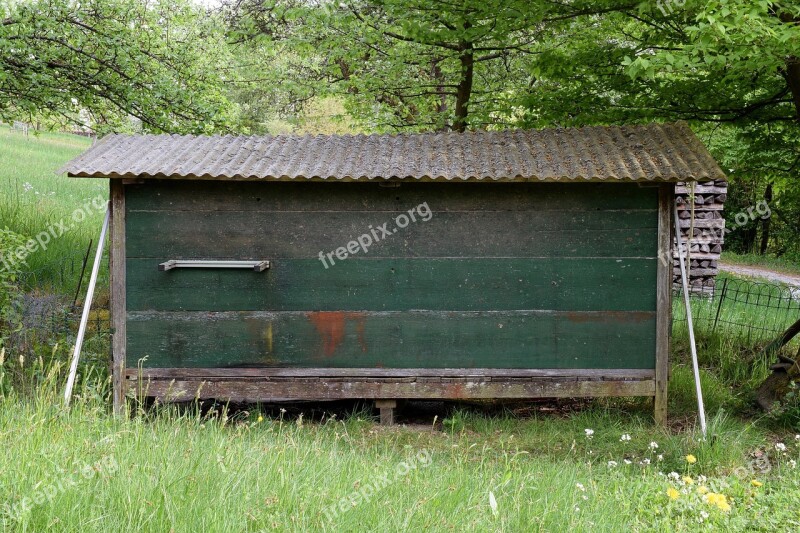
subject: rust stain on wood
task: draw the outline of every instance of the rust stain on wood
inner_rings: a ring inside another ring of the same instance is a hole
[[[331,311],[329,312],[316,312],[308,313],[309,319],[316,329],[322,340],[323,346],[323,352],[326,357],[332,357],[344,339],[347,322],[349,320],[354,321],[358,337],[358,341],[362,352],[367,353],[367,346],[365,336],[365,323],[366,317],[364,313],[356,312]]]
[[[639,323],[654,319],[656,313],[648,311],[607,311],[605,312],[593,312],[589,313],[583,312],[569,312],[565,313],[565,317],[572,323],[597,323],[601,322],[606,323],[610,322],[633,323]]]

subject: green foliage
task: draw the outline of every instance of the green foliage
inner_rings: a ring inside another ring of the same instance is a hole
[[[233,4],[231,17],[237,36],[257,37],[273,46],[291,51],[294,67],[281,70],[286,77],[284,88],[299,102],[311,94],[335,94],[344,97],[348,108],[367,130],[405,129],[430,130],[480,128],[509,122],[505,116],[515,105],[519,105],[533,79],[532,68],[540,51],[540,41],[572,19],[592,13],[621,8],[622,2],[575,2],[561,4],[545,1],[470,0],[456,4],[423,2],[418,0],[337,1],[329,0],[310,4],[293,0],[271,2],[246,0]]]
[[[128,115],[139,119],[144,130],[203,133],[226,128],[231,118],[218,69],[226,60],[224,37],[218,21],[187,0],[159,0],[148,2],[137,0],[33,0],[25,2],[0,1],[0,119],[21,119],[31,121],[56,118],[67,124],[90,125],[100,132],[130,129]]]

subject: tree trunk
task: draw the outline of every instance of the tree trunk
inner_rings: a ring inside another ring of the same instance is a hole
[[[796,111],[796,119],[800,121],[800,59],[796,57],[789,57],[786,62],[786,67],[784,77],[792,96],[792,100]],[[789,13],[784,12],[779,15],[780,19],[785,23],[794,25],[799,23],[800,19],[795,18]]]
[[[762,255],[766,254],[768,246],[770,233],[771,218],[770,217],[762,219],[762,230],[760,248],[760,254]],[[764,201],[769,205],[773,199],[773,192],[772,183],[769,183],[766,188],[764,195]]]
[[[466,129],[469,110],[469,105],[473,84],[474,67],[473,46],[473,42],[463,42],[461,45],[461,53],[459,57],[461,65],[461,76],[458,87],[455,108],[455,117],[453,129],[458,132],[464,132]],[[465,23],[465,29],[470,26]]]

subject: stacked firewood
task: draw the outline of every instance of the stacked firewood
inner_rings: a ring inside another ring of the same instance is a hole
[[[718,272],[718,264],[724,241],[725,223],[723,216],[723,209],[727,196],[727,181],[722,180],[695,184],[678,182],[675,190],[677,209],[683,244],[688,247],[688,255],[687,266],[690,291],[694,293],[713,294],[716,276]],[[673,278],[675,285],[681,286],[680,267],[676,247],[673,251],[674,264]]]

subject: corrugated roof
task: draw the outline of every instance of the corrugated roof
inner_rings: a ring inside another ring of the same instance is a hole
[[[262,136],[109,135],[60,170],[74,177],[194,179],[344,180],[403,179],[436,180],[570,181],[674,181],[723,179],[724,174],[700,141],[685,123],[658,125],[453,133],[335,136]]]

